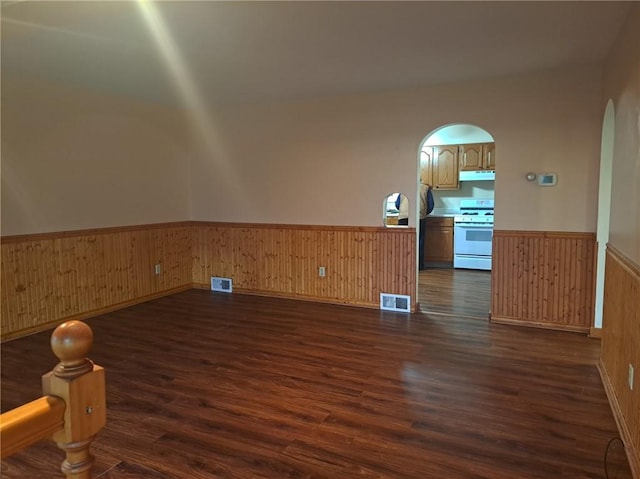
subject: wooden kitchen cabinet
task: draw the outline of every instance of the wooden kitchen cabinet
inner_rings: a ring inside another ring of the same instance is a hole
[[[426,223],[424,255],[425,262],[442,262],[453,263],[453,236],[454,232],[453,221],[453,217],[427,216]]]
[[[483,144],[468,144],[459,146],[460,164],[460,171],[474,171],[483,169],[484,160],[483,159]]]
[[[495,170],[495,143],[488,143],[483,145],[483,155],[484,159],[485,169]]]
[[[458,155],[459,147],[456,145],[450,145],[446,146],[434,146],[433,150],[430,173],[432,181],[431,185],[435,190],[459,189],[459,164]]]
[[[421,183],[428,185],[434,186],[433,175],[433,148],[431,147],[424,146],[421,151],[420,156],[420,179]]]
[[[495,170],[495,143],[479,143],[477,144],[454,145],[423,147],[420,156],[420,178],[423,183],[432,185],[434,190],[450,190],[459,189],[459,171]]]
[[[460,171],[473,171],[489,169],[495,169],[495,143],[483,143],[481,144],[467,144],[459,146],[460,167]]]

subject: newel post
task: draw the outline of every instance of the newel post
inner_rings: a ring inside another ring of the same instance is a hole
[[[64,427],[53,435],[53,439],[66,454],[66,459],[62,464],[61,469],[68,479],[90,479],[94,459],[89,450],[90,445],[98,431],[106,424],[106,406],[104,369],[93,364],[86,356],[93,343],[93,333],[85,323],[78,321],[69,321],[57,327],[51,338],[51,348],[61,362],[53,370],[42,377],[43,394],[57,396],[65,400],[66,406],[64,418]]]

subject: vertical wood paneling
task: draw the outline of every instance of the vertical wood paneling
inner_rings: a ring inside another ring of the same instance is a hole
[[[204,287],[209,284],[211,276],[231,277],[234,281],[234,289],[259,294],[267,294],[366,306],[378,306],[380,292],[410,295],[415,303],[415,230],[359,227],[245,225],[197,223],[193,226],[193,283]],[[317,270],[321,266],[326,267],[326,277],[320,277]],[[227,241],[232,238],[232,247]]]
[[[86,317],[167,292],[196,285],[208,287],[211,276],[231,277],[239,291],[375,307],[379,304],[379,292],[410,295],[416,303],[415,230],[355,227],[182,223],[35,235],[7,238],[2,241],[2,335],[5,339],[47,327],[51,323],[73,318]],[[318,277],[319,266],[326,267],[326,277]],[[161,264],[162,273],[155,276],[154,265]]]
[[[605,270],[605,287],[603,311],[603,324],[600,369],[604,384],[622,436],[628,451],[629,462],[636,477],[640,477],[640,265],[635,264],[614,248],[608,245],[607,250]],[[635,368],[634,389],[630,389],[628,383],[629,363]]]
[[[236,288],[243,291],[372,306],[378,305],[380,292],[415,295],[415,230],[406,229],[210,224],[196,223],[192,225],[142,227],[47,235],[2,240],[2,319],[3,337],[22,331],[36,330],[41,325],[182,287],[191,284],[208,285],[210,275],[232,277]],[[492,316],[493,321],[520,322],[540,326],[587,331],[593,315],[595,242],[592,234],[495,231],[494,236],[494,258]],[[162,275],[152,274],[156,262],[162,265]],[[326,278],[318,277],[318,266],[326,266]]]
[[[32,235],[23,237],[3,238],[1,247],[2,255],[2,339],[45,328],[48,324],[71,318],[85,317],[176,289],[191,286],[191,248],[190,225],[157,225],[126,228]],[[162,267],[162,274],[155,275],[154,266],[158,262]]]
[[[590,233],[532,232],[520,231],[496,231],[494,233],[492,285],[492,321],[524,324],[534,326],[588,332],[593,320],[595,259],[595,235]]]

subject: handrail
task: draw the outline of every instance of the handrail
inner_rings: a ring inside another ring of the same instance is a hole
[[[86,356],[93,343],[93,334],[89,326],[79,321],[69,321],[57,327],[51,336],[51,347],[60,362],[52,371],[42,376],[43,397],[1,415],[0,422],[1,457],[4,458],[44,438],[51,437],[66,454],[66,459],[62,464],[61,469],[68,479],[90,479],[94,460],[88,449],[98,431],[106,424],[106,402],[104,368],[93,364]]]
[[[0,425],[0,443],[2,444],[1,457],[3,459],[52,435],[63,427],[64,423],[65,402],[60,398],[53,396],[44,396],[29,403],[25,404],[6,413],[2,414]]]

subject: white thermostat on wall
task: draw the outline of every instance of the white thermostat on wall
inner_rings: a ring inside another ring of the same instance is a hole
[[[542,173],[538,175],[538,184],[541,186],[555,186],[557,183],[557,174],[555,173]]]

